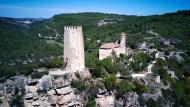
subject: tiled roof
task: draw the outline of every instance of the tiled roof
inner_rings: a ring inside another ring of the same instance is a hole
[[[116,44],[112,42],[110,43],[106,43],[101,45],[100,48],[103,49],[111,49],[116,48],[120,46],[119,44]]]

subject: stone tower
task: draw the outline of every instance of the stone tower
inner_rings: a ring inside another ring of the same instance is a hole
[[[126,45],[125,47],[126,43],[126,34],[125,33],[121,33],[120,36],[120,50],[122,54],[125,54],[126,52]]]
[[[80,71],[84,69],[85,68],[84,55],[84,49],[83,36],[82,27],[80,26],[65,26],[64,29],[64,63],[66,64],[66,68],[70,69],[72,73],[73,72]]]

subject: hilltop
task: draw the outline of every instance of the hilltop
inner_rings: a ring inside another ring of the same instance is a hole
[[[86,67],[91,68],[90,71],[94,80],[101,78],[103,84],[108,91],[114,91],[119,104],[119,98],[132,97],[134,95],[139,97],[134,99],[138,104],[150,106],[155,104],[158,105],[158,100],[160,106],[167,105],[169,106],[174,104],[177,106],[181,105],[188,106],[189,96],[189,78],[190,74],[189,70],[190,60],[190,10],[185,10],[172,13],[167,13],[162,15],[140,16],[120,15],[116,14],[96,13],[76,13],[56,15],[48,19],[20,18],[10,18],[0,17],[0,79],[2,83],[7,79],[13,76],[23,74],[26,76],[30,75],[33,78],[38,79],[48,73],[46,69],[62,67],[63,63],[62,53],[63,55],[63,33],[64,26],[83,26],[84,41],[85,57]],[[98,50],[101,44],[118,40],[120,32],[127,33],[126,46],[131,48],[135,53],[131,56],[122,55],[118,58],[115,58],[113,63],[109,58],[99,62],[98,55]],[[73,81],[71,85],[76,88],[79,92],[86,92],[89,100],[88,105],[94,105],[94,96],[92,92],[89,95],[88,91],[94,91],[96,87],[87,80],[80,80],[78,81]],[[131,79],[131,76],[138,73],[148,75],[145,80],[141,80]],[[120,83],[116,83],[116,75],[123,76],[124,80]],[[160,81],[151,81],[160,76]],[[148,74],[150,70],[152,74]],[[129,92],[133,90],[133,94]]]

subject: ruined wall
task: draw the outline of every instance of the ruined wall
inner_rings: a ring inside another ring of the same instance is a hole
[[[74,72],[82,70],[85,68],[84,55],[84,47],[83,38],[82,27],[80,26],[67,26],[65,27],[64,28],[64,62],[68,62],[67,63],[66,69],[67,68],[71,69],[71,72]]]

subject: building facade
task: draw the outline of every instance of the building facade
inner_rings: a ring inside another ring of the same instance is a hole
[[[114,43],[113,42],[109,43],[105,43],[100,46],[99,51],[99,60],[103,60],[105,58],[109,57],[113,57],[114,52],[118,58],[120,54],[127,54],[127,55],[131,53],[129,51],[131,50],[128,48],[126,48],[126,35],[125,33],[121,33],[120,35],[120,39]]]

